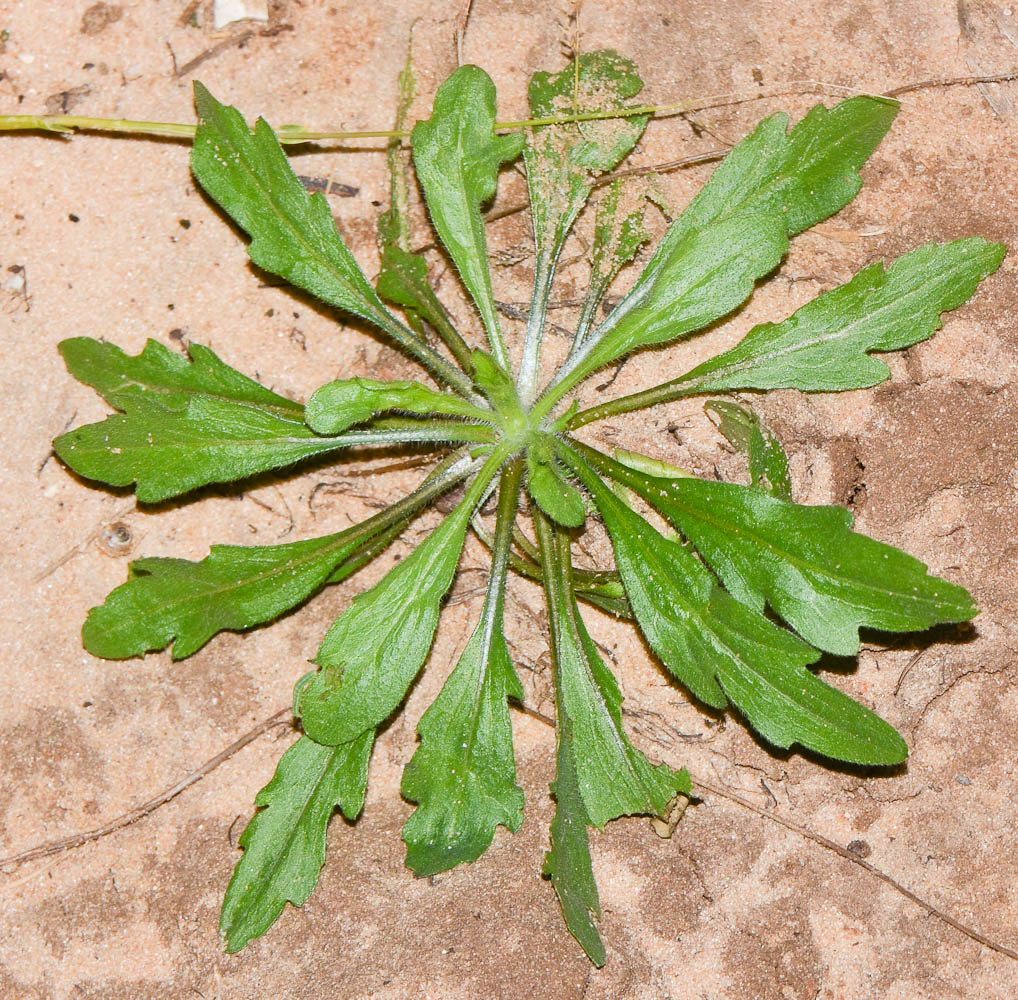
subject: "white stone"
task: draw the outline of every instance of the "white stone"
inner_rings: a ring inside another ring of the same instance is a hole
[[[268,21],[268,0],[215,0],[214,7],[214,28],[219,29],[236,21],[247,20]]]

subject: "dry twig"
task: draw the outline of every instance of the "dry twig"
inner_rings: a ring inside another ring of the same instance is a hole
[[[288,705],[260,723],[176,784],[138,807],[123,814],[101,827],[29,849],[0,860],[0,871],[10,875],[13,869],[25,863],[76,848],[104,837],[146,817],[210,773],[240,750],[272,728],[284,722],[292,712]],[[1018,961],[1018,952],[989,938],[957,920],[920,897],[889,875],[834,841],[801,825],[758,806],[729,790],[693,776],[694,785],[710,793],[726,799],[830,851],[860,867],[892,888],[905,898],[972,940],[1004,956]],[[552,718],[526,705],[518,705],[523,713],[554,729],[555,724]]]
[[[141,805],[119,816],[101,827],[37,846],[0,860],[0,870],[9,875],[13,869],[27,862],[79,847],[115,832],[147,816],[210,773],[240,750],[272,728],[284,722],[292,710],[287,706],[256,726],[173,786]]]

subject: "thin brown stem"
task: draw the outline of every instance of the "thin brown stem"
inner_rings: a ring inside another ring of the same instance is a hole
[[[943,78],[934,78],[903,85],[886,92],[883,96],[894,98],[902,94],[909,93],[922,89],[954,87],[955,86],[974,86],[985,84],[1009,82],[1018,79],[1018,70],[1003,73],[979,76],[970,76]]]
[[[987,937],[975,929],[962,923],[920,897],[891,876],[836,842],[798,823],[766,810],[733,792],[695,776],[691,776],[693,784],[704,791],[728,800],[830,851],[860,867],[889,886],[911,902],[972,940],[1008,958],[1018,960],[1018,952]],[[520,711],[550,727],[554,728],[554,720],[529,706],[517,705]]]
[[[212,772],[227,760],[267,731],[285,722],[292,712],[291,706],[286,706],[253,728],[169,789],[98,828],[34,847],[0,860],[0,870],[6,874],[25,863],[77,848],[113,833],[146,817]],[[762,808],[731,791],[693,776],[694,785],[712,794],[726,799],[830,851],[860,867],[889,886],[905,898],[967,937],[1001,955],[1018,961],[1018,952],[987,937],[975,929],[962,923],[923,899],[886,873],[834,841],[804,826]],[[524,704],[514,706],[523,713],[552,728],[555,724],[552,718]]]
[[[267,731],[285,722],[292,713],[291,707],[287,706],[256,726],[174,785],[143,804],[117,817],[101,827],[37,846],[0,860],[0,870],[9,875],[13,869],[27,862],[73,849],[102,838],[142,819],[150,814],[213,771],[227,760]]]
[[[776,813],[769,812],[733,792],[693,776],[694,785],[710,793],[727,799],[783,827],[855,864],[885,883],[914,904],[974,941],[1002,955],[1018,961],[1018,952],[1008,947],[991,940],[977,930],[962,923],[920,897],[889,875],[834,841]]]

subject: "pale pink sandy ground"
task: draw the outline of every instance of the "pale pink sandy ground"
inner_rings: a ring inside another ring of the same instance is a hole
[[[333,824],[327,868],[316,896],[239,956],[225,956],[215,935],[219,900],[238,852],[231,843],[290,736],[265,736],[155,815],[100,842],[0,876],[0,995],[6,998],[515,998],[1004,998],[1018,996],[1018,965],[963,937],[855,867],[723,799],[691,808],[670,842],[652,836],[645,820],[620,821],[593,839],[609,965],[594,972],[564,928],[552,890],[538,875],[549,822],[552,734],[537,721],[516,717],[519,771],[530,805],[520,835],[500,834],[480,863],[421,882],[402,867],[400,770],[415,748],[414,725],[464,641],[478,608],[477,574],[463,574],[442,624],[429,670],[376,750],[366,811],[358,825]],[[352,481],[335,468],[153,511],[76,479],[49,455],[49,440],[70,425],[102,417],[103,404],[66,374],[54,346],[68,335],[105,336],[134,351],[150,336],[172,345],[182,337],[211,345],[231,363],[300,398],[333,373],[413,376],[399,355],[280,289],[261,287],[236,234],[192,187],[183,143],[29,136],[0,138],[3,393],[8,405],[3,461],[5,680],[0,697],[0,855],[101,824],[171,784],[285,703],[329,622],[390,559],[267,630],[218,638],[190,660],[98,661],[82,651],[78,630],[87,610],[124,579],[127,556],[105,554],[93,533],[121,520],[136,539],[131,554],[203,556],[212,542],[269,542],[342,527],[370,511],[364,498],[396,496],[400,475]],[[1015,947],[1016,590],[1018,466],[1015,261],[1012,257],[933,341],[892,360],[893,379],[878,391],[833,397],[774,396],[761,405],[791,452],[798,500],[853,504],[861,529],[908,549],[974,592],[983,610],[968,641],[946,628],[937,641],[868,648],[834,680],[901,728],[913,749],[908,768],[890,779],[829,770],[798,755],[770,756],[737,720],[709,720],[668,683],[629,628],[591,612],[587,619],[617,659],[636,741],[654,755],[737,790],[760,805],[855,848],[940,908]],[[588,3],[579,18],[585,48],[611,45],[639,60],[650,100],[746,91],[809,78],[877,92],[915,79],[1007,70],[1018,64],[1018,21],[1005,5],[933,2]],[[867,189],[826,234],[798,238],[781,273],[727,327],[664,356],[675,371],[764,318],[777,318],[864,265],[927,241],[976,234],[1015,243],[1016,89],[950,88],[907,95],[895,129],[866,170]],[[411,23],[422,95],[454,69],[456,3],[282,2],[274,3],[272,25],[290,28],[225,50],[194,73],[220,96],[272,121],[385,128]],[[179,23],[185,0],[121,3],[121,16],[93,34],[80,31],[88,0],[44,5],[6,0],[0,21],[11,34],[0,56],[0,112],[41,112],[70,100],[76,114],[191,121],[190,77],[174,78],[170,47],[181,65],[225,36]],[[475,0],[463,52],[496,78],[503,117],[522,117],[528,74],[561,65],[559,12],[553,4]],[[716,435],[695,402],[600,426],[602,438],[710,473],[720,454]],[[299,170],[357,186],[357,196],[331,200],[346,237],[372,274],[373,227],[385,190],[384,160],[375,151],[303,154]],[[549,685],[537,590],[520,585],[510,599],[508,629],[534,705],[547,707]],[[675,120],[653,124],[633,161],[643,165],[712,148],[716,141]],[[739,137],[762,115],[781,106],[800,116],[817,98],[796,93],[703,114],[721,137]],[[631,392],[662,370],[659,354],[631,360],[614,388]],[[690,199],[710,167],[668,175],[663,188],[677,206]],[[494,248],[526,248],[527,220],[520,215],[492,227]],[[529,261],[495,275],[500,298],[525,299]],[[468,315],[445,264],[432,256],[443,293],[461,318]],[[562,297],[583,291],[585,265],[565,269]],[[506,200],[522,195],[521,177],[506,176]]]

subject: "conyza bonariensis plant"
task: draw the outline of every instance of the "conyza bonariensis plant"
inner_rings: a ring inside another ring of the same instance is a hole
[[[106,342],[77,337],[60,345],[70,371],[119,412],[57,438],[56,452],[76,473],[117,487],[134,484],[138,501],[150,503],[265,473],[290,474],[301,461],[356,449],[431,449],[437,460],[416,490],[368,519],[334,534],[271,546],[216,545],[205,559],[142,558],[83,626],[84,646],[102,658],[134,657],[172,645],[175,660],[191,655],[221,630],[240,630],[272,621],[373,560],[435,501],[458,488],[462,498],[418,547],[352,603],[323,638],[313,672],[296,683],[293,709],[304,733],[281,759],[240,842],[244,851],[225,896],[220,929],[231,952],[268,930],[286,904],[306,901],[324,864],[327,825],[336,807],[351,821],[361,812],[377,728],[395,712],[424,664],[469,531],[476,531],[490,551],[490,574],[476,629],[418,728],[420,743],[403,776],[402,793],[416,807],[403,829],[409,868],[423,877],[480,857],[499,826],[519,830],[525,799],[516,779],[509,705],[523,694],[502,630],[508,570],[543,583],[553,658],[557,735],[556,809],[544,864],[571,932],[595,965],[605,961],[587,831],[631,814],[666,815],[672,802],[692,790],[687,772],[651,762],[625,735],[620,687],[587,630],[578,601],[632,620],[675,681],[706,707],[733,708],[773,747],[801,746],[836,761],[878,766],[899,765],[908,749],[895,729],[808,669],[823,654],[856,655],[861,627],[895,633],[971,619],[977,610],[964,588],[930,575],[917,558],[855,532],[846,509],[793,503],[784,451],[753,413],[728,400],[711,403],[724,433],[748,453],[751,485],[699,479],[644,456],[599,450],[574,434],[594,421],[686,397],[779,389],[830,392],[872,387],[889,377],[889,368],[874,356],[921,342],[999,266],[1005,250],[976,236],[920,247],[886,265],[877,261],[780,321],[755,326],[736,346],[659,385],[582,410],[572,394],[589,376],[631,354],[687,338],[733,313],[782,261],[791,238],[848,205],[861,186],[859,171],[896,116],[896,102],[864,96],[814,108],[790,130],[787,115],[771,115],[732,150],[665,234],[628,293],[609,312],[598,308],[617,274],[645,245],[644,206],[619,180],[599,185],[639,141],[648,117],[625,110],[642,85],[632,63],[608,51],[583,54],[558,74],[536,73],[529,90],[533,119],[527,135],[495,130],[495,87],[482,69],[463,65],[437,90],[432,115],[412,130],[412,161],[433,226],[479,314],[478,334],[456,329],[429,285],[426,260],[410,250],[405,178],[392,148],[394,203],[380,223],[381,271],[373,287],[340,237],[325,198],[305,192],[264,119],[251,131],[242,116],[196,84],[197,129],[191,166],[200,185],[250,237],[249,256],[259,267],[376,328],[424,370],[427,382],[343,378],[318,388],[304,405],[272,392],[194,343],[188,360],[152,341],[135,357]],[[492,285],[482,209],[493,197],[500,168],[523,156],[535,242],[533,293],[522,343],[507,346]],[[595,186],[602,188],[594,219],[590,280],[568,354],[555,372],[542,371],[541,351],[556,263]],[[614,549],[615,569],[594,572],[574,567],[570,548],[589,520],[601,519]]]

